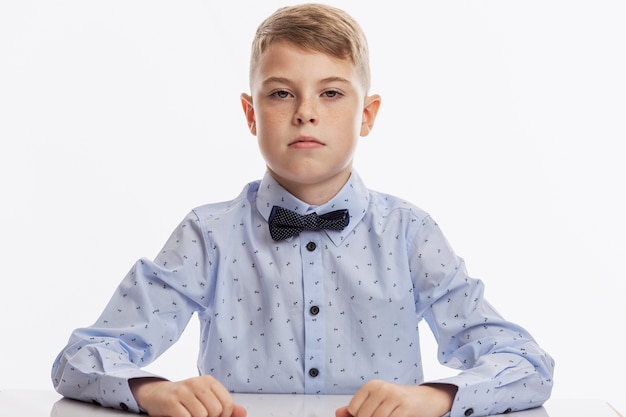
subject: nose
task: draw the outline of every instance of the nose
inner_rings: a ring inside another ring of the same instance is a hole
[[[315,104],[310,100],[300,99],[297,106],[294,116],[294,124],[300,125],[308,123],[316,124],[318,120],[317,109],[316,111]]]

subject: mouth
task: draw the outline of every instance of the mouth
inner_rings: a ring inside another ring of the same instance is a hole
[[[288,145],[289,147],[299,149],[312,149],[321,147],[326,146],[322,142],[313,137],[299,137]]]

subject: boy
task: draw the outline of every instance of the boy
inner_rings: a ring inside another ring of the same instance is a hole
[[[357,140],[371,131],[380,105],[380,96],[368,95],[370,76],[366,40],[356,21],[340,10],[319,4],[281,8],[260,25],[253,43],[250,71],[251,94],[242,94],[241,101],[249,129],[256,136],[268,169],[262,180],[248,184],[235,200],[195,208],[182,222],[153,262],[142,259],[130,270],[95,325],[76,331],[53,365],[52,378],[56,388],[62,395],[157,416],[245,416],[245,409],[234,404],[229,392],[355,394],[349,404],[337,411],[337,417],[404,416],[477,416],[539,406],[551,395],[553,362],[524,329],[504,320],[483,298],[483,284],[467,276],[462,260],[454,254],[433,219],[422,210],[395,197],[367,190],[352,166]],[[201,341],[198,365],[200,376],[175,383],[140,370],[176,341],[194,312],[201,322]],[[423,381],[417,325],[424,317],[439,342],[439,362],[464,370],[458,376],[427,383]]]

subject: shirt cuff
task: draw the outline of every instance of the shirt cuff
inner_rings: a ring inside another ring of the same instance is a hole
[[[137,413],[146,412],[139,407],[130,389],[128,381],[134,378],[155,378],[164,379],[161,377],[139,369],[129,369],[124,371],[117,371],[113,373],[109,373],[102,377],[101,382],[100,390],[101,399],[100,403],[102,406],[119,409],[126,411]]]
[[[456,376],[446,378],[434,381],[428,381],[428,383],[437,383],[454,385],[458,387],[450,412],[441,417],[475,417],[493,414],[495,390],[491,381],[484,381],[484,377],[468,374],[461,374]]]

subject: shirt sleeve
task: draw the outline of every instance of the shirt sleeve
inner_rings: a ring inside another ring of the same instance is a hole
[[[450,413],[451,417],[470,416],[480,416],[510,412],[540,406],[549,398],[553,383],[554,362],[550,355],[542,349],[527,331],[518,325],[505,320],[484,298],[484,283],[468,276],[462,259],[457,257],[432,218],[427,217],[414,237],[411,258],[414,283],[416,287],[416,311],[425,318],[438,343],[438,362],[461,371],[458,375],[428,383],[444,383],[456,385],[458,390]]]
[[[191,213],[171,235],[163,249],[153,262],[142,258],[131,269],[118,287],[101,315],[92,326],[74,330],[67,344],[54,361],[51,374],[54,387],[61,394],[67,397],[99,404],[104,406],[139,412],[139,408],[129,388],[128,380],[132,378],[156,376],[140,369],[153,361],[174,343],[179,337],[194,313],[206,305],[208,257],[196,215]]]

